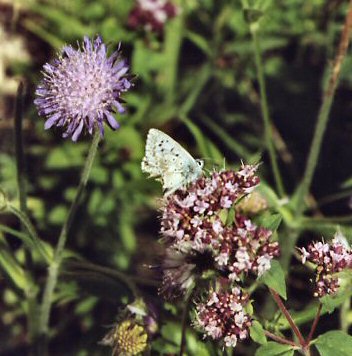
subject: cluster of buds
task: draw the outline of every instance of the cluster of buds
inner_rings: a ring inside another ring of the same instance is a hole
[[[162,33],[164,28],[165,23],[170,19],[174,17],[178,14],[178,9],[175,4],[170,1],[166,0],[137,0],[136,6],[132,10],[129,15],[128,21],[128,25],[133,29],[137,29],[142,28],[146,31],[154,32],[158,33]]]
[[[100,343],[102,345],[112,347],[112,356],[123,355],[130,355],[128,356],[138,355],[146,350],[148,343],[148,341],[157,330],[157,325],[155,317],[150,311],[142,299],[138,299],[133,303],[128,305],[119,313],[118,317],[119,321],[114,326],[104,337]]]
[[[205,335],[215,340],[221,340],[226,347],[235,347],[238,339],[242,340],[247,338],[249,334],[248,330],[251,325],[251,318],[245,309],[249,301],[249,296],[238,287],[234,287],[229,291],[212,292],[204,303],[198,303],[196,307],[196,317],[195,326],[201,329]]]
[[[239,213],[235,213],[237,202],[252,192],[259,183],[259,178],[255,174],[257,166],[247,165],[242,165],[241,169],[237,172],[231,170],[213,173],[210,177],[201,177],[186,189],[182,189],[167,197],[162,211],[161,232],[164,240],[168,246],[164,267],[163,292],[169,288],[173,290],[179,288],[183,293],[191,286],[196,272],[200,273],[208,269],[213,269],[233,281],[238,282],[244,274],[250,273],[256,276],[261,276],[266,270],[270,269],[272,258],[279,254],[279,243],[271,241],[272,231],[255,225],[250,219]]]
[[[336,274],[348,268],[352,268],[352,252],[349,245],[344,237],[340,234],[336,234],[334,238],[330,243],[322,242],[315,242],[309,245],[306,250],[304,247],[300,249],[302,257],[302,263],[311,262],[316,265],[316,272],[314,296],[321,298],[326,295],[333,294],[337,292],[340,285],[340,280]]]

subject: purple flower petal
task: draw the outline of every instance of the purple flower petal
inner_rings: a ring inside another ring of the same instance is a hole
[[[113,115],[112,115],[108,112],[106,110],[105,115],[109,124],[111,128],[115,130],[119,128],[119,126],[120,126],[116,120]]]
[[[48,119],[46,121],[44,125],[44,129],[46,130],[52,127],[59,119],[61,114],[57,113],[55,114]]]
[[[83,121],[82,119],[78,126],[74,132],[72,136],[72,141],[76,142],[78,138],[82,131],[83,127]]]

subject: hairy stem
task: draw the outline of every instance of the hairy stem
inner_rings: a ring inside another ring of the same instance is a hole
[[[284,187],[278,165],[276,152],[274,147],[273,132],[269,112],[267,94],[266,85],[264,76],[264,72],[261,53],[260,47],[260,43],[257,32],[258,28],[255,26],[251,26],[251,32],[254,46],[256,67],[257,69],[257,79],[259,84],[260,94],[260,102],[264,125],[265,135],[265,141],[268,151],[275,181],[276,186],[279,196],[281,197],[285,196],[285,192]]]
[[[100,135],[99,130],[96,129],[82,173],[80,182],[76,192],[76,194],[60,233],[55,251],[53,260],[49,267],[48,275],[45,286],[44,291],[40,313],[39,324],[39,331],[45,355],[46,350],[46,346],[49,329],[49,321],[51,308],[52,304],[53,294],[57,283],[59,271],[61,264],[64,250],[67,239],[68,232],[72,224],[73,219],[77,210],[82,194],[86,186],[97,150],[100,139]]]
[[[335,58],[327,85],[326,90],[324,91],[322,103],[320,108],[317,122],[313,138],[302,181],[297,198],[297,215],[301,215],[304,209],[304,201],[310,189],[315,170],[317,165],[318,159],[322,144],[323,139],[332,105],[339,79],[342,64],[346,55],[350,40],[350,34],[352,27],[352,0],[349,3],[348,11],[346,17],[345,22],[341,36],[337,54]]]
[[[290,340],[288,340],[282,337],[276,335],[270,332],[265,330],[264,332],[266,336],[277,342],[284,344],[290,345],[296,347],[300,347],[296,343]]]
[[[185,303],[185,304],[182,316],[182,333],[180,347],[179,356],[183,356],[185,350],[186,342],[186,335],[188,316],[189,308],[192,301],[193,293],[194,292],[191,292]]]
[[[23,98],[24,86],[22,82],[18,86],[17,94],[15,112],[15,144],[16,166],[16,175],[20,206],[21,211],[25,212],[27,208],[26,196],[25,167],[25,162],[23,144],[22,123],[23,125]]]
[[[37,232],[26,213],[17,209],[17,208],[10,204],[7,205],[7,210],[17,217],[20,221],[22,225],[28,232],[30,237],[33,244],[36,248],[38,252],[48,264],[51,262],[51,258],[48,253],[39,237]]]
[[[24,86],[22,82],[20,82],[18,87],[16,100],[14,120],[14,137],[15,145],[16,167],[16,177],[19,202],[19,213],[17,216],[22,215],[26,216],[27,212],[26,172],[26,167],[23,140],[23,106]],[[37,331],[38,320],[37,319],[37,297],[38,289],[33,280],[34,276],[30,275],[31,271],[33,271],[33,265],[32,256],[29,250],[25,247],[25,260],[27,280],[32,282],[28,283],[28,287],[25,293],[26,294],[27,316],[27,323],[30,340],[34,339]],[[36,245],[41,254],[45,257],[45,252],[38,237],[36,235],[33,229],[35,237],[33,241]],[[24,223],[21,218],[21,231],[24,232],[29,223]]]
[[[320,318],[322,308],[322,304],[320,303],[318,307],[316,315],[311,328],[308,338],[306,342],[306,345],[310,345],[309,344],[312,339],[317,326]]]
[[[284,305],[280,297],[277,292],[276,293],[273,289],[269,289],[276,303],[284,315],[290,325],[292,330],[297,337],[302,348],[304,348],[306,344],[306,343],[300,331],[296,325],[289,312]]]

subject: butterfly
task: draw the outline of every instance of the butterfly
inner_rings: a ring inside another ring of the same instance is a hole
[[[202,175],[202,170],[204,163],[202,160],[195,159],[178,143],[162,131],[153,128],[148,131],[145,152],[145,156],[142,161],[141,166],[143,172],[149,173],[149,177],[156,177],[162,184],[166,196],[172,194],[177,190],[184,187],[198,178]]]

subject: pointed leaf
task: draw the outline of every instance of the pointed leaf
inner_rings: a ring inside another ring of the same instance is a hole
[[[271,260],[271,267],[260,279],[260,281],[267,285],[270,288],[274,290],[282,297],[286,300],[287,299],[286,290],[285,275],[283,270],[279,262],[275,260]]]

